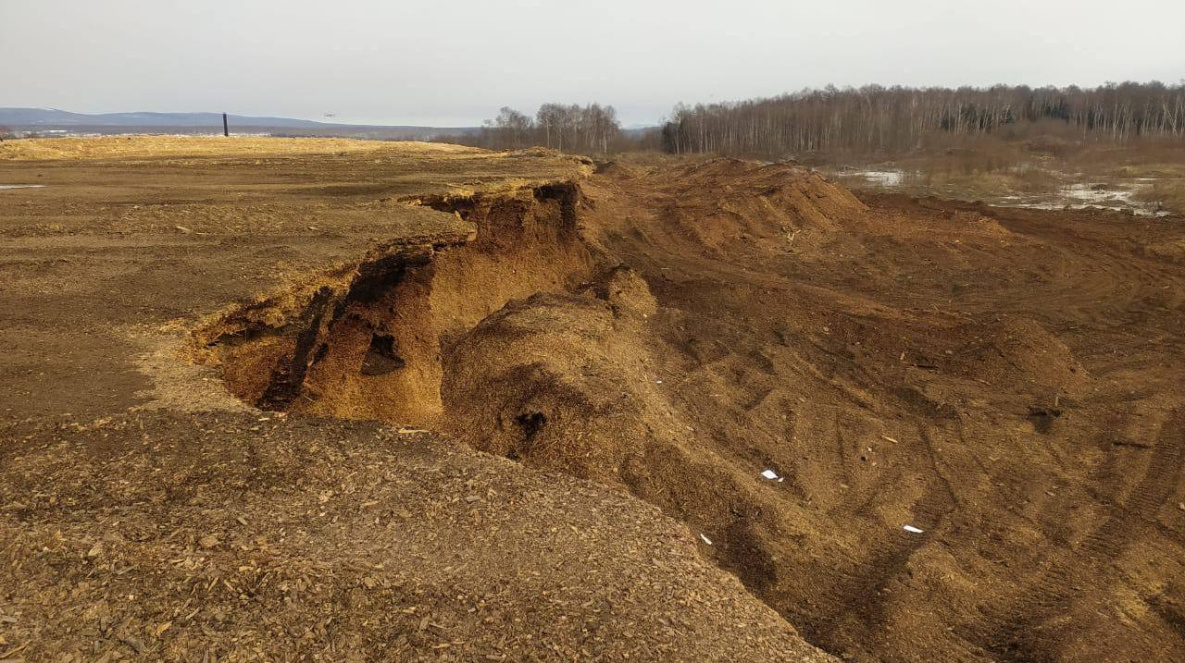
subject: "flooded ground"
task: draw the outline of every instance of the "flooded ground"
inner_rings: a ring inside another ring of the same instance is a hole
[[[981,200],[993,206],[1038,209],[1078,209],[1097,208],[1130,212],[1138,216],[1167,216],[1172,213],[1162,202],[1149,195],[1159,178],[1150,177],[1112,179],[1108,181],[1089,180],[1082,174],[1053,173],[1057,185],[1038,191],[1015,192],[1007,190],[994,192],[975,189],[961,190],[950,182],[938,184],[922,172],[896,169],[856,170],[848,169],[832,173],[842,182],[855,188],[871,188],[902,191],[913,194]]]
[[[906,176],[906,172],[901,170],[885,170],[879,171],[869,170],[867,171],[857,171],[853,174],[863,179],[869,184],[882,187],[898,187],[902,185]]]
[[[1054,194],[1013,195],[1005,196],[987,202],[998,206],[1043,209],[1073,209],[1100,208],[1121,211],[1130,211],[1139,216],[1168,216],[1171,212],[1158,202],[1139,199],[1136,195],[1151,188],[1152,181],[1134,181],[1130,182],[1087,182],[1070,184],[1062,187]]]

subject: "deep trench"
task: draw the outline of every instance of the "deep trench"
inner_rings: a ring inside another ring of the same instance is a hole
[[[433,196],[416,199],[414,203],[452,214],[474,225],[476,236],[462,243],[394,245],[361,260],[354,269],[317,277],[327,284],[274,296],[241,308],[196,331],[201,356],[210,363],[220,365],[229,391],[260,409],[432,426],[441,414],[441,356],[469,329],[511,300],[540,292],[568,292],[587,280],[595,269],[596,257],[580,239],[576,229],[580,191],[576,183],[559,182],[511,192],[460,197]]]
[[[559,182],[507,195],[420,199],[419,203],[462,218],[476,226],[476,238],[460,244],[398,246],[321,280],[329,283],[248,305],[202,328],[195,335],[208,362],[221,366],[228,390],[259,409],[351,419],[365,419],[443,430],[443,358],[464,335],[511,300],[527,298],[540,292],[569,293],[594,291],[599,299],[609,290],[601,280],[617,263],[584,242],[577,229],[582,194],[576,184]],[[655,504],[679,521],[725,523],[708,556],[740,579],[749,590],[763,599],[777,572],[752,527],[759,505],[730,503],[722,513],[715,502],[670,502],[667,481],[644,471],[637,478],[624,473],[618,480],[640,499]],[[552,413],[528,408],[511,417],[506,424],[519,438],[503,456],[524,462],[534,452],[535,440],[556,425]],[[661,466],[675,462],[680,472],[698,474],[696,462],[655,457],[658,447],[651,447],[639,464]],[[718,474],[694,479],[698,484],[725,477]],[[724,485],[717,487],[731,494],[740,494]],[[281,316],[267,314],[286,306]]]

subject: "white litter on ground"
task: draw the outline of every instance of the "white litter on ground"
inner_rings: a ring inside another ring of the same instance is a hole
[[[702,533],[701,532],[699,536],[704,543],[710,546],[713,545],[711,540],[704,534]]]
[[[785,478],[777,476],[777,473],[770,469],[766,469],[761,473],[764,478],[771,480],[775,480],[773,481],[783,482]]]
[[[917,534],[921,534],[925,531],[923,530],[911,525],[904,525],[903,529],[908,532]]]
[[[0,185],[0,189],[12,189],[35,188],[45,188],[45,185],[38,185],[19,184],[15,185]]]

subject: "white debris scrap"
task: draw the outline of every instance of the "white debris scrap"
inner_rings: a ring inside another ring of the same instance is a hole
[[[904,525],[903,529],[908,532],[916,534],[921,534],[925,530],[923,530],[911,525]]]
[[[770,469],[765,469],[761,474],[766,479],[780,482],[784,482],[784,477],[779,477],[776,472]]]
[[[710,546],[713,545],[711,540],[704,534],[700,532],[699,536],[702,541],[706,544]]]

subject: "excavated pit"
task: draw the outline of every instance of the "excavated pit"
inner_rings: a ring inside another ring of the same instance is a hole
[[[641,272],[622,266],[608,246],[639,231],[618,234],[618,217],[606,218],[575,182],[557,182],[501,193],[410,200],[472,223],[472,234],[428,243],[396,243],[257,302],[231,310],[195,333],[202,359],[221,368],[228,390],[258,408],[310,415],[373,420],[442,430],[478,449],[540,469],[558,471],[625,489],[700,532],[711,532],[712,543],[702,551],[784,615],[787,607],[769,599],[780,578],[778,533],[795,529],[767,494],[755,489],[746,473],[698,439],[687,413],[678,411],[660,377],[663,327],[678,319],[660,308]],[[811,242],[833,230],[833,218],[865,210],[850,194],[803,170],[781,166],[768,169],[726,160],[681,174],[691,178],[754,178],[720,208],[706,210],[658,201],[664,236],[651,238],[712,257],[742,246],[780,247]],[[596,218],[596,231],[580,232],[581,216]]]
[[[488,453],[624,489],[687,525],[702,554],[730,571],[814,644],[851,660],[1044,660],[1090,660],[1067,655],[1085,632],[1094,643],[1121,644],[1131,660],[1170,660],[1138,633],[1168,634],[1173,625],[1152,611],[1129,623],[1101,617],[1097,608],[1124,597],[1178,618],[1178,566],[1140,571],[1159,584],[1140,585],[1114,568],[1116,558],[1133,568],[1156,555],[1158,528],[1183,521],[1181,408],[1178,299],[1163,287],[1179,278],[1179,264],[1122,253],[1124,245],[1067,235],[1059,217],[1025,213],[997,218],[972,205],[886,199],[871,208],[817,174],[786,165],[717,160],[653,173],[614,173],[495,194],[414,201],[468,220],[470,233],[388,245],[265,299],[227,312],[197,332],[200,353],[221,366],[230,390],[262,408],[430,427]],[[1169,347],[1147,352],[1115,339],[1114,319]],[[1073,217],[1101,238],[1123,236],[1110,218]],[[1121,287],[1094,263],[1136,275]],[[1115,544],[1126,522],[1137,528],[1130,549]]]
[[[353,419],[369,419],[421,426],[436,425],[441,414],[442,355],[468,330],[509,301],[539,292],[572,292],[596,270],[593,253],[578,237],[576,226],[580,192],[573,182],[558,182],[504,192],[455,197],[435,196],[405,201],[459,216],[473,227],[470,235],[379,246],[357,263],[334,268],[276,294],[231,311],[202,326],[194,335],[201,360],[220,366],[228,390],[260,409]]]

